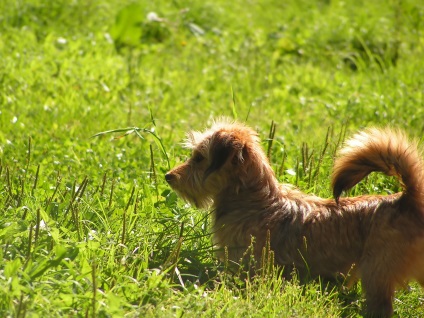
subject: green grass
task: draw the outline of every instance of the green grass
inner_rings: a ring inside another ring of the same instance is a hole
[[[28,0],[0,2],[0,317],[72,316],[127,317],[213,316],[222,317],[317,317],[360,316],[362,303],[360,284],[349,291],[324,286],[318,282],[302,285],[295,281],[285,281],[274,274],[248,281],[226,272],[214,257],[208,213],[186,206],[164,182],[164,172],[190,155],[179,145],[188,129],[202,129],[216,116],[237,117],[259,130],[265,149],[272,121],[277,125],[271,152],[273,165],[281,181],[295,184],[304,191],[326,197],[331,197],[329,181],[334,153],[344,135],[350,135],[361,127],[389,125],[402,128],[418,139],[423,135],[424,99],[424,5],[412,0],[334,1],[222,1],[174,1]],[[409,289],[396,294],[395,311],[401,317],[424,317],[424,293],[413,283]],[[397,181],[373,174],[350,194],[394,192],[400,190]],[[126,127],[140,127],[139,134],[113,133],[90,139],[95,133]],[[148,22],[148,12],[155,12],[162,22]]]

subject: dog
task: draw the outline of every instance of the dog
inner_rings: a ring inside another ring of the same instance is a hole
[[[213,241],[218,247],[225,248],[227,257],[234,262],[240,262],[248,248],[252,246],[255,259],[260,259],[268,239],[270,248],[274,254],[274,263],[287,269],[295,269],[301,275],[318,276],[331,279],[340,275],[349,275],[355,279],[361,279],[365,297],[365,315],[371,317],[390,317],[393,313],[393,301],[395,288],[405,286],[409,280],[416,280],[424,287],[424,165],[417,141],[411,141],[400,130],[371,128],[358,133],[346,142],[335,161],[332,177],[333,199],[326,199],[303,193],[290,185],[279,183],[262,148],[256,131],[241,123],[228,120],[218,120],[208,129],[203,132],[192,131],[188,135],[184,146],[192,150],[192,155],[187,161],[168,172],[164,177],[170,186],[182,198],[200,208],[211,207],[213,218]],[[340,197],[343,192],[351,188],[373,171],[382,172],[389,176],[396,176],[403,185],[403,192],[387,195],[367,195],[356,197]]]

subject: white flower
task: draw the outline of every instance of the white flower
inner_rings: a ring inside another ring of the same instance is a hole
[[[67,43],[67,40],[64,38],[60,37],[57,39],[57,43],[63,45]]]
[[[164,20],[158,16],[157,13],[153,12],[149,12],[147,15],[147,20],[151,22],[161,22]]]

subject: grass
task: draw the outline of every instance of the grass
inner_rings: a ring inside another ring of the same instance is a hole
[[[258,129],[280,180],[296,185],[304,191],[330,198],[329,177],[334,154],[342,139],[362,127],[389,125],[406,129],[410,135],[419,138],[423,135],[424,40],[423,5],[411,0],[354,2],[330,1],[154,1],[66,1],[29,0],[0,3],[0,209],[0,317],[70,316],[107,317],[180,317],[184,316],[251,317],[360,316],[362,301],[360,284],[347,292],[315,282],[302,285],[295,281],[284,281],[272,272],[255,280],[246,280],[226,272],[214,257],[208,213],[194,209],[177,198],[164,181],[163,173],[189,155],[179,145],[188,129],[201,129],[217,116],[237,117]],[[410,288],[396,293],[395,310],[399,317],[424,317],[424,293],[413,283]],[[397,181],[373,174],[350,193],[388,193],[400,190]],[[138,126],[137,132],[125,135],[125,130],[90,138],[98,132]],[[266,141],[270,131],[274,130],[273,143]]]

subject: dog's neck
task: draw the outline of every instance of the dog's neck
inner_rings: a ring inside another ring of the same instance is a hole
[[[245,210],[261,212],[265,213],[268,209],[270,203],[269,198],[280,198],[281,186],[278,182],[270,166],[268,165],[263,165],[260,173],[251,174],[247,173],[247,177],[239,180],[227,187],[222,189],[215,197],[213,206],[217,219],[224,215],[229,214],[237,210]]]

